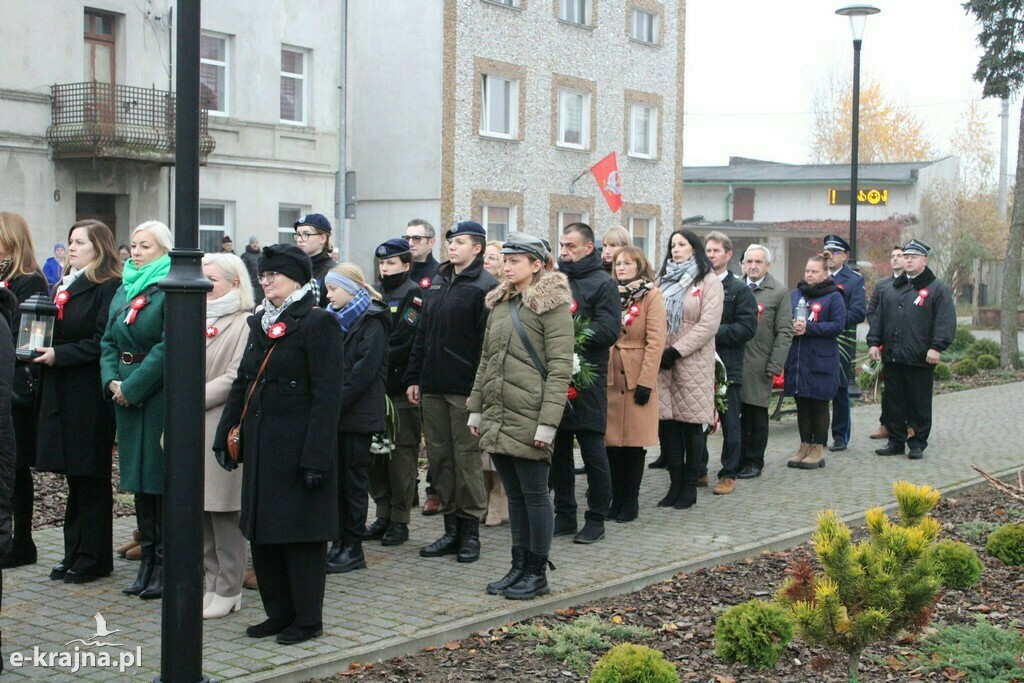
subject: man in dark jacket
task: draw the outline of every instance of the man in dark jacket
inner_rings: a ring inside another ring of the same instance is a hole
[[[864,277],[846,265],[850,255],[850,245],[841,237],[832,233],[824,238],[824,249],[829,255],[828,265],[829,275],[844,294],[847,314],[846,329],[839,339],[840,355],[840,386],[832,403],[833,411],[831,427],[833,442],[829,450],[835,452],[846,450],[850,437],[851,423],[849,385],[854,379],[852,360],[856,350],[856,327],[866,319],[866,290]]]
[[[620,302],[617,286],[604,270],[595,248],[593,230],[585,223],[572,223],[564,228],[560,240],[559,270],[568,277],[573,299],[571,309],[575,319],[586,321],[591,331],[583,355],[594,368],[594,383],[588,387],[576,387],[577,397],[568,401],[555,438],[550,475],[550,485],[554,492],[555,522],[553,535],[566,535],[575,533],[574,542],[586,544],[597,542],[605,537],[604,522],[610,506],[611,492],[610,472],[604,437],[607,421],[607,372],[610,348],[618,339],[621,331]],[[585,466],[588,483],[587,504],[584,527],[577,533],[573,439],[579,443]]]
[[[405,378],[410,403],[421,405],[428,458],[434,486],[441,500],[445,534],[420,550],[420,556],[429,557],[457,554],[459,562],[474,562],[480,557],[479,521],[487,509],[478,438],[471,434],[468,424],[469,414],[466,403],[473,385],[482,347],[488,313],[485,303],[486,294],[499,283],[483,266],[486,232],[478,223],[464,220],[446,232],[449,260],[441,266],[429,286]]]
[[[410,276],[412,281],[421,285],[425,289],[430,286],[430,282],[435,276],[440,265],[433,255],[433,251],[435,244],[435,231],[433,226],[424,219],[414,218],[408,222],[403,239],[409,243],[412,255],[412,266]]]
[[[721,461],[722,466],[718,473],[718,481],[712,493],[719,495],[728,495],[734,490],[736,478],[740,471],[742,458],[740,413],[745,345],[755,336],[757,328],[757,303],[751,289],[727,269],[733,254],[730,237],[716,230],[705,237],[705,250],[715,272],[723,284],[724,298],[721,322],[715,337],[716,352],[725,364],[727,379],[726,395],[727,411],[720,416],[723,434]],[[700,476],[706,478],[709,455],[705,441]]]
[[[333,249],[331,242],[332,227],[329,220],[322,214],[314,213],[301,216],[293,225],[296,245],[311,259],[313,276],[311,282],[317,305],[321,308],[326,308],[327,304],[326,289],[324,283],[325,276],[336,264],[331,256]]]
[[[892,275],[876,282],[875,288],[867,306],[867,315],[869,322],[873,313],[877,308],[882,292],[887,288],[903,273],[905,262],[901,246],[895,246],[891,252],[890,263],[892,270]],[[878,430],[868,438],[873,439],[888,439],[888,432],[885,426],[887,422],[883,403]]]
[[[258,276],[258,264],[261,253],[260,245],[257,236],[251,235],[241,257],[247,269],[254,291],[258,297],[261,296],[262,289],[260,286]]]
[[[871,360],[882,359],[886,385],[883,395],[883,411],[887,419],[888,445],[875,451],[879,456],[903,455],[905,443],[909,448],[909,459],[921,459],[926,448],[931,426],[933,373],[942,353],[953,341],[956,329],[956,310],[951,292],[927,267],[929,247],[918,240],[912,240],[903,247],[905,266],[903,274],[881,293],[877,307],[872,313],[867,341]],[[908,428],[914,431],[908,437]]]

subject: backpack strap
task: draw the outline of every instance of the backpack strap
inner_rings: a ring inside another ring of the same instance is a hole
[[[512,301],[508,301],[509,305],[510,315],[514,326],[525,348],[531,359],[533,364],[541,376],[542,380],[546,380],[548,374],[544,365],[540,359],[529,339],[521,322],[516,305]]]

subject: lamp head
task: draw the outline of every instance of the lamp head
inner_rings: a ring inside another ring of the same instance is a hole
[[[845,6],[840,8],[835,11],[836,15],[847,16],[850,21],[851,33],[854,41],[861,41],[866,23],[867,16],[879,13],[880,9],[872,5],[858,3]]]

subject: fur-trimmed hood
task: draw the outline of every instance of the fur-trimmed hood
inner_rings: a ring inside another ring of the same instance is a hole
[[[545,275],[538,281],[526,289],[522,295],[524,305],[539,315],[551,310],[562,304],[570,305],[572,301],[572,294],[566,277],[563,273],[553,272]],[[516,293],[514,286],[504,279],[499,285],[488,293],[485,302],[488,309],[493,309],[499,304],[512,298]]]

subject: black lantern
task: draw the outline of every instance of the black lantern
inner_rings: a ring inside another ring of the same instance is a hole
[[[41,355],[36,349],[51,347],[55,322],[58,310],[56,305],[44,294],[35,294],[19,306],[21,321],[17,342],[16,357],[21,360],[31,360]]]

